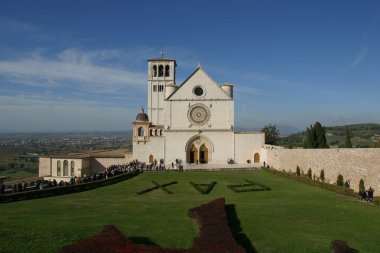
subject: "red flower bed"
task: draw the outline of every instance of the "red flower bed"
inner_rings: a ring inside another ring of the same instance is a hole
[[[225,202],[224,198],[220,198],[209,203],[189,210],[189,217],[197,219],[200,227],[200,232],[198,237],[194,239],[194,245],[189,249],[165,249],[157,246],[138,244],[134,243],[129,239],[123,236],[119,230],[114,225],[105,225],[100,233],[92,237],[83,240],[77,243],[63,247],[60,253],[101,253],[105,252],[110,253],[201,253],[242,253],[246,251],[235,241],[229,226],[224,206]]]

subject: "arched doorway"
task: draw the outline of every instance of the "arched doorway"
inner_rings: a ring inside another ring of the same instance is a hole
[[[202,144],[200,148],[199,157],[200,157],[199,162],[203,164],[204,163],[208,163],[208,150],[205,144]]]
[[[212,154],[214,149],[213,146],[212,142],[206,137],[202,135],[198,134],[189,139],[189,140],[186,144],[185,148],[186,154],[186,163],[210,163],[212,160]]]
[[[153,155],[150,155],[149,158],[149,163],[152,164],[154,160]]]
[[[255,153],[254,156],[254,163],[260,163],[260,157],[259,153]]]
[[[193,144],[191,149],[190,150],[190,161],[188,162],[193,163],[198,163],[198,150],[194,144]]]

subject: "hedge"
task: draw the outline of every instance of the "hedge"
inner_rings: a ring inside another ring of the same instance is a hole
[[[130,173],[121,174],[107,179],[103,179],[96,181],[72,185],[63,186],[59,186],[51,188],[34,190],[3,195],[0,195],[0,203],[4,203],[23,200],[28,200],[33,199],[42,198],[75,193],[85,191],[97,188],[114,184],[131,178],[139,174],[136,172],[128,172]]]
[[[164,187],[174,184],[176,184],[179,182],[175,181],[169,183],[163,184],[161,185],[154,181],[151,182],[155,185],[155,186],[148,188],[145,189],[139,192],[136,193],[139,195],[161,188],[164,191],[169,194],[173,194],[174,193]]]
[[[213,188],[216,184],[218,182],[213,181],[209,184],[197,184],[193,182],[189,181],[190,185],[192,185],[199,193],[204,194],[208,194]],[[208,187],[206,189],[202,188],[204,187]]]
[[[273,174],[293,179],[310,185],[315,186],[335,192],[341,194],[354,197],[358,197],[357,196],[353,189],[348,188],[340,186],[330,184],[310,179],[308,177],[302,176],[298,176],[291,173],[286,172],[273,169],[269,169],[265,168],[263,170]]]
[[[269,191],[272,189],[262,184],[256,183],[252,181],[248,180],[244,180],[248,183],[244,184],[241,184],[227,185],[228,188],[236,193],[247,192],[265,191]]]

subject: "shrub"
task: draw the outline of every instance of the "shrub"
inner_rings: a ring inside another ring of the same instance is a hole
[[[359,191],[364,192],[365,190],[364,180],[362,179],[360,179],[359,186]]]
[[[273,174],[293,179],[310,185],[315,186],[332,191],[336,192],[337,193],[354,197],[357,197],[353,189],[343,187],[323,182],[310,180],[306,177],[300,177],[291,173],[284,173],[284,172],[272,169],[268,169],[264,171],[266,171]]]
[[[216,184],[216,183],[217,182],[213,181],[209,184],[197,184],[193,182],[189,181],[190,185],[192,185],[199,193],[204,194],[208,194],[213,188]]]
[[[325,180],[325,176],[323,168],[320,172],[320,179],[323,183]]]
[[[269,191],[272,189],[262,184],[256,183],[252,181],[248,180],[244,180],[248,183],[243,184],[227,185],[228,188],[233,191],[237,193],[246,192],[250,192],[265,191]]]
[[[301,175],[300,167],[297,165],[296,171],[296,175],[299,176]]]
[[[310,167],[307,173],[307,176],[310,180],[312,177],[312,171]]]
[[[337,182],[336,182],[338,186],[343,186],[344,184],[344,182],[343,175],[339,174],[337,178]]]
[[[348,181],[345,181],[344,185],[346,188],[350,188],[350,180],[346,180]]]

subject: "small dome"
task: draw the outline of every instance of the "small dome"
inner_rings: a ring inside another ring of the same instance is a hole
[[[136,117],[136,121],[140,121],[149,122],[149,119],[147,114],[145,112],[144,114],[144,109],[142,108],[140,113],[138,113]]]

